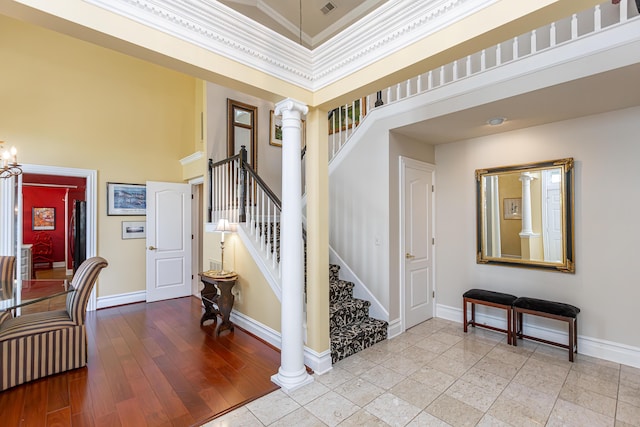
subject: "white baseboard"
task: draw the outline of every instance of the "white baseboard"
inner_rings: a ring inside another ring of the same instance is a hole
[[[234,310],[231,314],[231,321],[251,333],[262,339],[277,348],[281,350],[281,334],[269,327],[245,315]],[[316,374],[323,374],[330,371],[332,367],[330,350],[319,353],[305,346],[304,351],[304,361],[305,365],[311,368]]]
[[[589,337],[582,335],[578,335],[578,353],[607,360],[618,363],[635,367],[640,368],[640,348],[600,339]],[[525,323],[525,334],[556,342],[568,342],[568,333],[569,332]],[[463,324],[463,313],[461,307],[454,307],[438,304],[436,308],[436,316],[448,320]],[[480,312],[479,307],[476,310],[476,323],[485,324],[503,329],[507,328],[506,318]],[[503,310],[494,310],[497,312]],[[470,318],[470,310],[468,314]]]
[[[97,309],[105,308],[134,303],[146,301],[146,291],[136,291],[136,292],[100,297],[97,298]]]
[[[402,323],[400,318],[398,318],[391,321],[390,319],[388,326],[387,338],[390,339],[402,334],[403,330],[402,329]]]

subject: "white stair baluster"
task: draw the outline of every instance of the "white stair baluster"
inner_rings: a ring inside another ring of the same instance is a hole
[[[513,44],[512,59],[515,60],[519,58],[519,40],[517,36],[513,38]]]
[[[496,47],[496,66],[501,65],[502,61],[502,49],[501,44],[497,44]]]
[[[594,9],[594,28],[596,32],[601,30],[602,26],[602,16],[601,7],[600,5],[596,5]]]
[[[356,116],[356,110],[355,105],[356,101],[355,100],[352,102],[351,113],[351,124],[352,122],[351,135],[354,132],[357,125]]]
[[[265,250],[266,246],[265,225],[265,216],[266,208],[265,210],[266,198],[265,193],[263,189],[262,188],[260,189],[261,195],[261,216],[260,220],[261,226],[261,250]]]
[[[556,26],[555,22],[552,22],[550,25],[550,46],[548,47],[555,47],[556,43]]]
[[[483,71],[486,69],[486,51],[484,48],[481,52],[481,59],[480,70]]]
[[[420,74],[419,76],[418,74],[416,85],[417,89],[417,93],[421,93],[422,91],[422,74]]]
[[[578,38],[578,23],[577,14],[574,13],[571,18],[571,40],[574,40]]]
[[[466,76],[470,76],[472,73],[472,60],[471,55],[468,55],[466,58]]]
[[[531,33],[531,42],[530,40],[531,45],[530,50],[531,48],[531,54],[533,54],[537,52],[537,32],[534,28]]]
[[[621,0],[620,4],[619,5],[619,22],[622,23],[628,20],[628,0]]]
[[[332,159],[335,155],[337,150],[336,147],[336,131],[335,126],[336,128],[335,122],[336,124],[335,110],[334,113],[331,117],[331,121],[330,128],[332,132],[332,145],[331,157]]]
[[[231,172],[232,184],[231,188],[232,190],[232,204],[233,208],[232,215],[229,219],[229,222],[238,223],[238,213],[239,209],[238,204],[238,165],[237,167],[238,160],[231,162],[232,168]]]
[[[266,256],[268,260],[270,256],[273,256],[271,245],[271,203],[270,199],[268,200],[267,201],[267,230],[265,230],[267,237],[266,252]]]

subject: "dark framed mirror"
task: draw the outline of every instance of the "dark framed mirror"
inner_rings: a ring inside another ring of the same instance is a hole
[[[574,244],[574,167],[572,158],[566,158],[541,162],[476,170],[477,216],[477,264],[495,264],[546,269],[571,273],[575,273]]]
[[[227,113],[228,119],[227,130],[228,148],[227,155],[230,157],[239,153],[242,146],[245,146],[247,153],[247,160],[253,169],[257,172],[257,132],[258,128],[257,117],[257,107],[237,101],[231,99],[227,99]]]

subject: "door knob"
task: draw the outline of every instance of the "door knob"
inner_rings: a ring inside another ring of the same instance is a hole
[[[415,256],[409,253],[406,253],[405,258],[407,259],[411,259],[415,258]]]
[[[148,249],[151,250],[156,250],[157,248],[153,246],[149,246]]]

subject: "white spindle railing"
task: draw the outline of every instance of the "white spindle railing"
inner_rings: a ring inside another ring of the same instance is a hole
[[[456,81],[491,68],[506,64],[517,59],[553,48],[563,43],[569,42],[617,24],[621,24],[629,20],[630,0],[621,0],[618,5],[612,5],[610,1],[595,6],[591,11],[582,12],[544,26],[458,60],[381,90],[384,105],[389,105],[407,98]],[[333,158],[346,143],[366,114],[373,109],[377,95],[373,94],[333,110],[329,127],[329,160]],[[633,9],[634,19],[638,18],[634,4]],[[356,105],[360,105],[358,117],[356,117]],[[426,74],[426,84],[422,79]],[[415,86],[411,83],[415,79]]]
[[[258,244],[265,260],[274,270],[280,272],[279,249],[280,245],[279,224],[281,216],[281,204],[279,199],[245,161],[241,160],[242,153],[222,161],[210,164],[210,185],[211,191],[209,203],[210,207],[210,222],[214,224],[221,219],[226,219],[231,223],[246,223],[249,230],[249,234]]]

